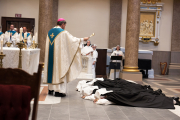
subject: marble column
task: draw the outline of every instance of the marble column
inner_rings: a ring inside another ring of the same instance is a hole
[[[130,72],[139,72],[138,67],[138,54],[139,42],[139,38],[140,22],[140,0],[128,0],[127,17],[126,34],[125,52],[125,65],[123,71]]]
[[[180,52],[180,46],[179,48],[180,44],[180,38],[179,40],[180,36],[180,21],[179,23],[180,17],[180,0],[174,0],[173,7],[173,17],[172,26],[172,30],[171,45],[171,51],[174,51],[178,52],[176,51]]]
[[[109,45],[108,47],[110,48],[114,47],[118,45],[120,45],[121,35],[121,22],[122,6],[122,0],[110,0],[110,16],[109,31],[109,42],[108,46]]]
[[[38,35],[38,41],[39,45],[38,45],[41,50],[40,55],[40,62],[44,62],[45,50],[46,39],[48,31],[54,26],[56,25],[56,22],[58,18],[58,0],[39,0],[39,18]]]

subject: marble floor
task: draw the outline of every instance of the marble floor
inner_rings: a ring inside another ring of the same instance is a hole
[[[77,91],[75,91],[75,88],[78,82],[78,80],[76,80],[69,83],[68,84],[68,92],[66,97],[60,99],[60,103],[50,104],[39,104],[38,111],[38,115],[37,120],[180,120],[180,106],[176,106],[176,110],[160,109],[148,108],[130,107],[114,105],[106,105],[108,106],[101,105],[97,105],[90,101],[82,99]],[[145,84],[149,84],[155,89],[161,88],[166,95],[171,96],[180,96],[180,76],[167,76],[169,75],[164,76],[156,75],[154,79],[144,79],[143,82]]]

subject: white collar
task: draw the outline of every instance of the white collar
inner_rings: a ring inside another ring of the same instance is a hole
[[[56,26],[53,28],[62,28],[60,26]]]

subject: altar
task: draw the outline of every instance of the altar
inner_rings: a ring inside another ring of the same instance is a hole
[[[32,74],[36,72],[37,72],[39,63],[40,49],[24,49],[23,47],[22,52],[22,69],[30,74]],[[19,58],[19,50],[20,52],[19,48],[13,48],[3,47],[3,54],[5,54],[6,55],[3,60],[3,68],[18,68]]]

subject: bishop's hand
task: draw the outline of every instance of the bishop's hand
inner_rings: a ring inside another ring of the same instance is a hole
[[[84,37],[84,41],[87,41],[89,38],[90,37]]]

